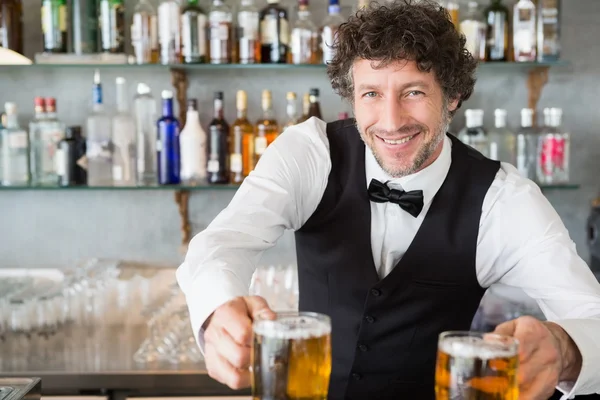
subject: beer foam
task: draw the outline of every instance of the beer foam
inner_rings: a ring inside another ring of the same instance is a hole
[[[440,350],[448,354],[453,357],[460,358],[476,358],[483,359],[506,358],[515,356],[516,350],[507,349],[505,344],[492,341],[485,340],[479,337],[455,337],[443,339],[440,345]]]
[[[331,328],[330,323],[311,316],[304,316],[292,315],[281,317],[275,320],[266,320],[256,321],[254,325],[254,332],[259,335],[271,338],[291,340],[315,338],[331,334]]]

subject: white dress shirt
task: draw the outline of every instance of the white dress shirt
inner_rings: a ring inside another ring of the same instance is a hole
[[[230,203],[207,228],[192,239],[186,258],[177,271],[177,279],[187,298],[193,329],[202,346],[201,326],[210,314],[220,305],[238,296],[248,295],[251,278],[263,252],[272,247],[286,230],[296,230],[302,227],[316,209],[326,188],[331,167],[325,121],[312,118],[305,122],[287,129],[266,150],[255,169],[244,181]],[[583,359],[582,369],[577,382],[561,382],[558,388],[566,394],[561,399],[571,398],[574,394],[600,393],[600,285],[584,261],[577,255],[575,246],[558,215],[534,183],[521,177],[512,165],[503,163],[485,197],[482,208],[476,256],[476,274],[482,288],[498,283],[520,288],[535,299],[548,320],[556,322],[570,335],[581,351]],[[423,190],[424,206],[418,217],[414,218],[395,204],[371,202],[371,242],[374,261],[380,277],[386,276],[404,255],[427,213],[433,198],[445,179],[451,164],[451,141],[446,136],[441,154],[430,166],[414,174],[400,178],[392,178],[383,171],[367,147],[365,162],[366,174],[365,191],[372,178],[388,182],[391,187],[406,190]]]

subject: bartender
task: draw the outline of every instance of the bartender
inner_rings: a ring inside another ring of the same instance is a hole
[[[333,89],[353,106],[355,119],[327,123],[315,118],[289,128],[269,146],[254,171],[246,178],[230,203],[205,230],[194,237],[176,276],[189,304],[193,328],[204,354],[210,376],[234,389],[250,386],[250,349],[253,317],[271,312],[263,299],[248,296],[249,282],[263,252],[274,246],[286,229],[295,231],[301,309],[328,314],[332,320],[332,365],[329,399],[432,399],[437,341],[440,331],[468,330],[485,290],[495,282],[521,288],[539,304],[548,322],[524,316],[498,326],[495,332],[515,336],[520,342],[520,399],[548,399],[557,387],[567,397],[600,391],[600,286],[577,252],[562,221],[535,184],[519,175],[514,166],[490,160],[446,133],[457,108],[474,92],[476,62],[465,48],[465,40],[452,25],[445,11],[434,3],[399,1],[382,6],[374,5],[357,13],[338,29],[334,60],[327,67]]]

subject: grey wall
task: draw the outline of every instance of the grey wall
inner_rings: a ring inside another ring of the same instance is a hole
[[[180,261],[180,221],[171,191],[0,191],[0,266],[34,266],[67,264],[83,257],[113,257],[176,264]],[[563,36],[564,58],[572,62],[572,66],[552,69],[549,83],[542,95],[540,107],[555,106],[564,108],[564,123],[573,133],[572,158],[572,180],[583,185],[575,191],[551,191],[546,194],[563,218],[582,256],[586,259],[585,224],[590,201],[596,194],[600,147],[596,130],[600,123],[600,113],[596,112],[600,60],[599,27],[600,3],[596,0],[566,0],[563,15]],[[189,96],[198,98],[203,123],[209,123],[212,92],[224,89],[226,98],[226,118],[231,121],[234,117],[234,96],[237,89],[246,89],[250,96],[250,117],[258,118],[260,93],[264,87],[273,90],[277,115],[284,118],[284,93],[290,90],[302,93],[313,87],[321,87],[324,118],[330,120],[347,107],[332,93],[323,70],[307,70],[282,71],[276,75],[271,71],[197,71],[190,74]],[[32,115],[33,96],[57,96],[59,117],[69,124],[84,124],[91,100],[92,68],[40,68],[0,69],[0,104],[14,100],[22,111],[21,122],[25,125]],[[486,109],[486,123],[491,126],[493,108],[500,107],[508,109],[511,124],[518,125],[518,111],[528,103],[525,86],[526,70],[481,70],[474,95],[462,108],[475,107]],[[114,79],[120,75],[125,76],[132,96],[137,82],[149,83],[157,97],[162,89],[170,88],[170,74],[154,67],[122,70],[112,68],[102,71],[106,101],[110,107],[114,105]],[[232,198],[232,190],[193,192],[190,202],[190,214],[194,233],[202,230]],[[37,0],[24,0],[26,27],[26,54],[31,57],[39,48],[39,8]],[[288,263],[294,260],[292,235],[286,234],[276,248],[265,254],[264,263]],[[320,22],[325,10],[325,0],[312,5]],[[463,125],[464,117],[461,110],[452,125],[455,132]],[[350,11],[352,2],[344,1],[346,13]]]

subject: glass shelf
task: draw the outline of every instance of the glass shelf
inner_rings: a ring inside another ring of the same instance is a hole
[[[171,69],[196,70],[200,71],[205,70],[209,71],[214,70],[312,70],[325,70],[327,65],[321,64],[312,65],[274,64],[173,64],[169,65],[155,64],[142,64],[144,65],[118,63],[119,64],[101,63],[68,63],[62,64],[40,63],[41,64],[19,65],[0,65],[0,69],[45,69],[68,68],[109,69],[129,69],[134,70],[139,69],[166,70]],[[557,61],[553,62],[480,62],[478,68],[483,70],[492,69],[504,69],[508,70],[515,69],[540,67],[567,66],[571,64],[567,61]]]
[[[0,191],[175,191],[179,190],[198,191],[233,191],[238,189],[240,185],[234,184],[227,184],[225,185],[203,185],[197,186],[175,185],[153,186],[71,186],[67,187],[51,186],[0,186]],[[569,184],[539,185],[542,190],[575,190],[580,188],[580,184],[570,183]]]

